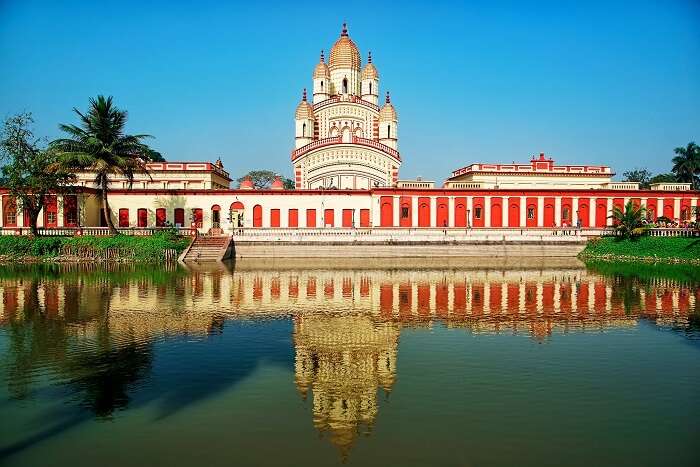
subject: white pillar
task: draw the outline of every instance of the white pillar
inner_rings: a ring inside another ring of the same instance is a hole
[[[681,208],[680,207],[681,203],[681,199],[679,198],[674,198],[674,202],[673,207],[674,211],[673,216],[674,219],[680,219]]]
[[[607,199],[606,216],[610,216],[612,214],[613,204],[613,199],[609,197]],[[612,218],[608,217],[606,219],[606,224],[604,224],[608,226],[612,225]]]
[[[372,203],[372,210],[371,214],[372,218],[372,226],[377,227],[381,226],[381,198],[378,196],[374,196]]]
[[[448,226],[450,227],[454,227],[455,225],[454,212],[454,204],[455,206],[454,196],[449,196],[448,199]]]
[[[527,201],[526,197],[522,196],[520,198],[520,226],[521,228],[526,227],[527,223]]]
[[[501,224],[503,227],[507,227],[508,225],[509,207],[509,202],[510,198],[506,196],[504,196],[503,195],[501,204],[502,206],[502,220]]]
[[[472,196],[467,196],[467,227],[470,227],[475,224],[471,221],[474,216],[474,211],[473,213],[474,205],[474,197]]]
[[[484,227],[489,228],[487,227],[491,227],[490,219],[491,209],[491,197],[489,196],[485,196],[487,197],[484,197],[484,221]]]
[[[411,196],[411,223],[412,227],[416,227],[418,224],[418,197],[416,196]]]
[[[544,227],[544,198],[538,195],[537,200],[537,226],[540,227]]]
[[[430,226],[433,227],[437,226],[437,200],[436,196],[431,196],[430,199]]]
[[[554,214],[554,225],[557,227],[561,226],[561,207],[562,201],[561,196],[557,196],[553,199],[555,199]]]
[[[393,226],[397,228],[400,224],[400,216],[401,212],[400,205],[400,197],[398,196],[393,196]]]
[[[572,215],[571,220],[572,226],[576,226],[578,222],[579,197],[573,197],[572,202]]]

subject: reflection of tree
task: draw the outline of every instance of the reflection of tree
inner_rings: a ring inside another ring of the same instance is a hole
[[[106,282],[88,288],[80,283],[64,282],[67,311],[62,319],[49,312],[49,304],[45,297],[43,306],[39,297],[39,288],[56,287],[55,281],[32,278],[23,282],[24,304],[22,311],[22,319],[11,322],[8,333],[10,344],[4,363],[8,373],[7,382],[9,391],[13,398],[22,399],[30,395],[39,368],[51,368],[54,377],[68,385],[84,406],[89,407],[97,416],[107,416],[117,409],[124,408],[128,402],[127,389],[145,376],[150,368],[152,357],[151,344],[132,341],[123,341],[110,333],[107,316],[114,289],[114,283]],[[76,335],[76,325],[99,322],[95,342],[80,340]],[[71,310],[76,304],[69,302],[69,298],[77,298],[79,311]]]

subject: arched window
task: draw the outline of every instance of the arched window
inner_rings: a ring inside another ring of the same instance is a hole
[[[262,209],[261,205],[255,205],[253,208],[253,227],[262,227],[262,218],[263,216]]]
[[[303,123],[302,134],[302,136],[306,136],[306,123]]]
[[[321,91],[323,91],[323,88],[324,84],[323,79],[320,83]]]
[[[372,84],[370,81],[369,86],[369,93],[371,96],[372,92]]]
[[[139,208],[137,211],[137,223],[138,227],[147,227],[148,219],[148,214],[147,209],[143,208]]]
[[[343,95],[348,93],[348,83],[347,78],[344,78],[342,84]]]
[[[387,125],[387,136],[385,137],[390,138],[390,125]]]
[[[185,213],[183,208],[176,208],[174,211],[174,221],[176,226],[179,227],[183,227],[185,223]]]
[[[129,209],[127,208],[121,208],[118,212],[118,226],[122,228],[126,228],[129,227]]]

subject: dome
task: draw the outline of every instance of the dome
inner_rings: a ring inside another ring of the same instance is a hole
[[[379,119],[382,121],[396,121],[398,120],[396,111],[393,105],[391,104],[390,99],[389,92],[387,92],[385,105],[382,107],[379,113]]]
[[[323,51],[321,51],[320,60],[316,66],[313,73],[313,79],[324,78],[329,79],[330,77],[329,67],[325,64]]]
[[[284,182],[282,181],[280,176],[276,176],[270,187],[273,190],[284,190]]]
[[[295,120],[309,119],[313,120],[314,118],[313,106],[307,101],[306,90],[304,88],[302,100],[297,107],[295,113]]]
[[[349,38],[346,26],[347,25],[343,24],[343,29],[340,37],[331,48],[329,60],[329,66],[330,70],[333,70],[345,68],[360,70],[361,62],[360,54],[358,49],[354,42]]]
[[[369,79],[373,79],[378,80],[379,78],[378,72],[376,68],[372,62],[371,52],[369,52],[368,61],[362,71],[361,78],[362,80]]]
[[[239,189],[244,189],[251,190],[255,188],[254,184],[250,176],[247,176],[240,182]]]

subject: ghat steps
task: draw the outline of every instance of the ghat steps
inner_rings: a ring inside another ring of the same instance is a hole
[[[208,262],[219,261],[225,258],[232,238],[228,236],[197,236],[190,247],[186,252],[182,260],[186,262]]]

